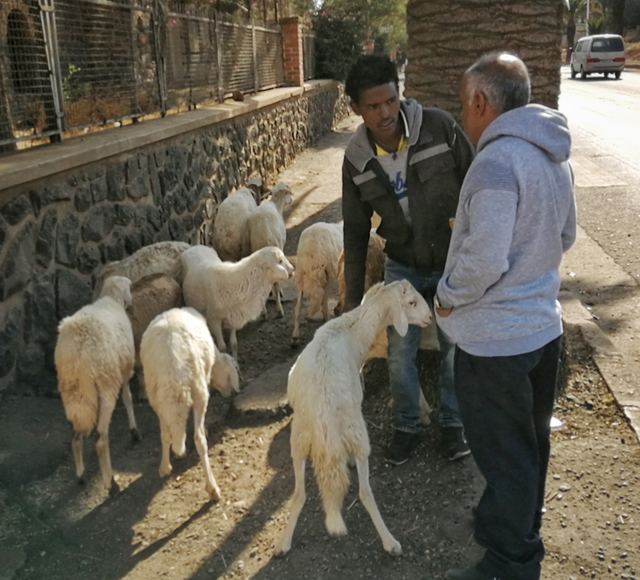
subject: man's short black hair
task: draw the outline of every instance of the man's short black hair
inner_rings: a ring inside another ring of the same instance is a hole
[[[364,55],[358,58],[358,59],[349,72],[345,84],[345,92],[356,105],[358,105],[363,92],[372,88],[387,84],[393,82],[398,90],[399,86],[399,80],[396,66],[387,56],[381,55]]]

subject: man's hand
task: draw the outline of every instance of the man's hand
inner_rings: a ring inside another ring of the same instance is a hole
[[[448,317],[453,309],[454,308],[444,308],[440,307],[435,309],[437,314],[442,317]]]

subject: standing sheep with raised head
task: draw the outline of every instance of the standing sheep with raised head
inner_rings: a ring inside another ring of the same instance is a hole
[[[134,370],[137,376],[140,387],[140,398],[146,399],[145,383],[140,360],[140,345],[143,334],[150,323],[155,317],[163,312],[182,305],[182,291],[179,283],[171,275],[160,273],[142,277],[132,284],[131,289],[132,301],[127,313],[131,322],[134,339],[135,355],[135,361]]]
[[[164,241],[143,247],[130,256],[122,260],[105,264],[98,275],[94,291],[94,297],[99,296],[104,282],[109,276],[123,276],[128,278],[133,282],[147,275],[158,273],[173,274],[181,254],[190,247],[189,243],[177,241]]]
[[[366,263],[365,284],[365,293],[370,287],[384,280],[385,246],[385,240],[372,229],[370,233]],[[386,327],[378,333],[367,355],[366,360],[377,358],[387,358],[388,340]],[[346,288],[344,278],[344,252],[341,252],[338,261],[338,285],[339,301],[336,311],[341,312],[345,304]],[[419,404],[421,425],[429,425],[431,409],[421,388]],[[434,344],[435,327],[430,326],[422,333],[424,338],[426,332],[429,336],[430,344]],[[435,344],[437,344],[437,338],[435,338]]]
[[[89,434],[95,426],[99,435],[96,445],[104,485],[112,494],[120,490],[112,474],[109,449],[108,434],[110,419],[120,392],[128,415],[130,431],[134,441],[139,439],[128,382],[132,375],[135,354],[132,327],[124,309],[131,304],[131,282],[128,278],[116,276],[105,280],[100,297],[94,303],[84,307],[71,316],[64,318],[59,325],[59,334],[55,352],[55,363],[58,375],[58,385],[67,418],[73,425],[74,433],[72,445],[78,481],[83,481],[84,469],[82,450],[83,437]]]
[[[328,299],[333,284],[337,279],[337,272],[338,258],[343,249],[343,225],[322,222],[318,222],[305,229],[300,236],[297,251],[295,275],[295,283],[298,290],[298,296],[294,311],[294,324],[291,341],[294,346],[298,344],[300,333],[300,321],[303,298],[306,294],[310,299],[308,312],[313,314],[321,308],[324,321],[329,320]]]
[[[360,487],[360,500],[370,515],[383,543],[384,549],[394,555],[401,555],[401,547],[385,526],[374,499],[369,482],[369,464],[370,444],[361,408],[363,397],[360,370],[372,342],[379,331],[391,325],[404,337],[410,323],[425,327],[431,321],[431,313],[425,300],[406,280],[385,285],[379,284],[369,290],[360,306],[325,324],[317,330],[313,339],[303,351],[289,373],[288,386],[289,402],[293,409],[291,429],[291,449],[295,478],[295,486],[288,525],[276,546],[276,554],[289,552],[297,520],[306,499],[304,473],[307,458],[311,457],[326,516],[326,528],[331,535],[344,535],[347,531],[341,513],[342,504],[349,485],[348,460],[355,457]]]
[[[288,279],[294,269],[278,247],[266,247],[237,262],[225,262],[213,263],[193,268],[186,278],[183,287],[183,293],[186,305],[194,307],[204,315],[218,347],[223,352],[227,352],[222,330],[223,326],[230,329],[230,347],[234,359],[238,361],[238,349],[236,332],[249,322],[258,318],[262,312],[270,291],[274,283]]]
[[[213,247],[223,261],[238,261],[250,253],[247,229],[247,220],[251,214],[258,206],[261,196],[257,188],[242,187],[226,198],[219,204],[213,227]]]
[[[251,253],[265,247],[274,246],[284,250],[286,239],[286,227],[283,216],[285,206],[291,203],[292,199],[291,190],[286,183],[277,183],[272,190],[269,199],[254,209],[247,221],[247,227]],[[273,290],[279,315],[284,317],[284,311],[282,306],[279,283],[275,282]],[[266,314],[266,305],[263,313]]]
[[[151,323],[143,335],[141,346],[141,358],[147,382],[147,390],[150,404],[158,416],[160,422],[162,446],[162,456],[159,472],[161,478],[171,474],[170,449],[180,458],[186,454],[186,429],[189,412],[193,409],[194,436],[195,444],[205,472],[206,489],[211,499],[220,500],[220,489],[214,478],[209,461],[205,425],[205,418],[209,397],[209,383],[226,397],[239,390],[239,381],[235,361],[229,356],[218,352],[202,315],[189,307],[172,309],[157,316]]]

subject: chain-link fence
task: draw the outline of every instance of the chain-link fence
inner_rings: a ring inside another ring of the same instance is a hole
[[[276,17],[265,10],[256,10],[255,18],[249,18],[251,4],[222,0],[217,3],[187,2],[180,0],[3,0],[0,4],[0,152],[47,142],[87,131],[94,127],[105,126],[154,114],[163,115],[171,110],[192,108],[205,101],[222,101],[236,91],[246,93],[284,85],[284,74],[281,33],[277,24],[263,24],[267,19]],[[304,57],[305,80],[313,76],[313,39],[306,33]],[[215,7],[228,6],[237,14],[222,13]]]

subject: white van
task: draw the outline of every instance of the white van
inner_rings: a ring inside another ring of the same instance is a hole
[[[612,34],[601,34],[580,38],[571,54],[570,64],[571,70],[571,78],[575,78],[578,72],[584,80],[589,73],[603,73],[606,79],[610,72],[614,74],[616,79],[619,79],[624,68],[626,55],[624,42],[621,36]]]

